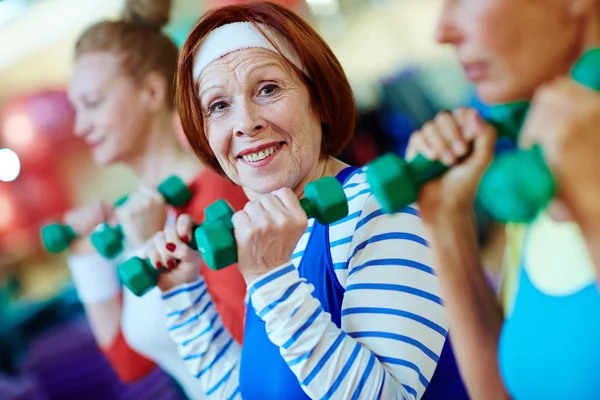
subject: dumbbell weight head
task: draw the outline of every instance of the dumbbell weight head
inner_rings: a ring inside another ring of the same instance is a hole
[[[321,224],[329,224],[345,218],[348,214],[348,202],[342,186],[338,180],[334,177],[323,177],[306,185],[304,190],[305,194],[304,198],[300,200],[301,205],[309,218],[314,218]]]
[[[184,205],[188,203],[191,199],[191,192],[185,183],[179,177],[175,176],[171,176],[163,181],[159,184],[157,191],[164,197],[166,203],[175,207],[179,207]]]
[[[44,248],[51,253],[59,253],[66,250],[77,235],[70,226],[58,224],[50,224],[43,227],[41,231],[41,237]]]
[[[206,222],[195,231],[195,237],[199,252],[200,252],[204,261],[209,268],[213,270],[219,270],[233,264],[237,263],[237,247],[231,222],[226,222],[222,220]]]
[[[216,221],[221,221],[232,228],[231,219],[235,212],[231,206],[223,199],[219,199],[211,204],[205,209],[204,213],[205,219],[204,223]]]
[[[119,225],[112,227],[105,223],[101,223],[90,236],[90,241],[99,254],[108,259],[111,259],[118,255],[123,249],[123,231]]]
[[[117,272],[120,282],[130,290],[136,296],[141,296],[156,286],[158,277],[161,271],[155,268],[151,264],[148,259],[142,259],[137,257],[133,257],[126,261],[117,268]]]
[[[512,152],[499,157],[486,172],[481,182],[478,194],[479,201],[494,218],[501,222],[518,222],[525,223],[533,220],[540,210],[544,208],[552,197],[555,190],[555,183],[550,172],[542,159],[541,149],[537,146],[525,152]]]

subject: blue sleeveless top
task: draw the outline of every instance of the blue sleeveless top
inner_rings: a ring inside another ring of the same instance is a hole
[[[291,400],[310,399],[303,390],[297,379],[282,357],[278,347],[271,342],[267,335],[264,321],[258,316],[249,300],[245,320],[245,329],[240,368],[240,392],[243,400],[271,400],[280,399]],[[334,270],[330,250],[329,230],[327,225],[322,225],[314,221],[313,229],[298,269],[299,275],[314,286],[313,296],[319,300],[324,311],[330,314],[332,322],[341,329],[341,314],[344,289],[340,284]],[[461,400],[468,398],[462,384],[449,342],[446,341],[437,369],[423,397],[428,400],[443,399]],[[341,171],[336,177],[342,184],[358,167],[348,167]]]
[[[503,380],[509,392],[516,399],[522,400],[537,399],[564,399],[593,400],[600,399],[600,380],[598,376],[600,369],[600,295],[595,281],[578,291],[568,295],[556,296],[544,293],[535,287],[526,270],[522,264],[518,290],[512,314],[504,324],[499,347],[499,361]]]

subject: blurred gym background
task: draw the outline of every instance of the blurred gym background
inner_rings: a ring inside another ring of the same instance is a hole
[[[160,370],[142,382],[126,386],[118,381],[96,348],[70,279],[63,255],[49,255],[42,248],[39,236],[40,227],[46,223],[58,221],[67,209],[95,198],[115,199],[136,186],[133,174],[124,167],[95,168],[86,147],[72,135],[73,111],[65,95],[65,88],[71,69],[75,40],[85,27],[103,18],[117,17],[123,8],[123,0],[0,0],[0,215],[0,399],[149,399],[172,398],[177,388]],[[385,151],[403,154],[409,134],[442,110],[465,104],[481,107],[462,75],[451,49],[434,44],[434,33],[441,0],[287,0],[282,2],[302,13],[325,38],[341,61],[351,81],[360,111],[355,140],[342,156],[348,162],[362,166]],[[166,30],[179,46],[194,22],[208,8],[232,3],[236,0],[175,0],[172,20]],[[487,219],[481,214],[482,242],[495,244],[497,235],[491,235]],[[498,263],[498,246],[489,245],[489,269],[494,270]]]

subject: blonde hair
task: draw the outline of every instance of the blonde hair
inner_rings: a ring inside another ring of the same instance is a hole
[[[110,52],[120,57],[124,73],[136,80],[142,79],[149,73],[154,71],[160,74],[165,78],[168,87],[166,101],[169,108],[174,108],[175,90],[174,85],[176,77],[178,50],[173,41],[162,32],[162,28],[169,22],[171,5],[171,0],[127,0],[125,9],[120,20],[112,21],[107,20],[99,22],[86,29],[77,42],[75,48],[75,59],[87,53],[98,52]]]

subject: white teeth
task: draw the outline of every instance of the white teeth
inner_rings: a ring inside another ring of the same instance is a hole
[[[251,162],[255,162],[260,161],[266,158],[271,155],[282,146],[279,144],[277,145],[272,147],[258,152],[256,153],[247,154],[242,156],[245,161]]]

